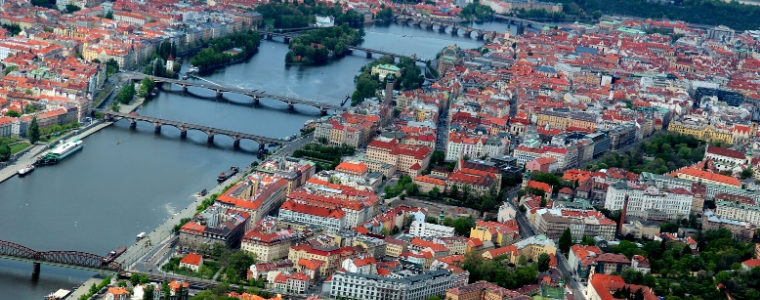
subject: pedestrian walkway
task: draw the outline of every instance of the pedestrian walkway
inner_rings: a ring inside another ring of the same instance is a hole
[[[18,171],[28,165],[33,164],[36,160],[37,155],[41,150],[45,149],[45,145],[35,145],[34,147],[21,157],[13,164],[6,167],[0,170],[0,183],[16,175]]]

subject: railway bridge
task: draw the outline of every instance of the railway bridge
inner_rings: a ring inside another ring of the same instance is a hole
[[[84,252],[74,251],[37,251],[21,245],[7,241],[0,240],[0,258],[29,262],[33,263],[33,276],[38,276],[40,272],[40,265],[45,264],[69,268],[99,272],[103,271],[117,273],[121,270],[122,265],[114,261],[108,261],[105,257]]]

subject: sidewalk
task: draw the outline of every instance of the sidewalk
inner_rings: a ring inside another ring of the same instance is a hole
[[[41,150],[45,149],[45,145],[36,145],[26,153],[13,164],[6,167],[0,170],[0,183],[16,175],[19,169],[21,169],[35,162],[37,155]]]

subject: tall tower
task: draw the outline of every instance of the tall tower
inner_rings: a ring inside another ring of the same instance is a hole
[[[385,89],[385,94],[383,104],[387,105],[391,105],[393,93],[394,79],[392,76],[388,79]]]
[[[624,200],[623,208],[622,211],[620,221],[618,225],[618,233],[620,236],[624,236],[622,234],[622,227],[625,221],[625,217],[627,212],[627,207],[629,199],[629,195],[626,194]]]

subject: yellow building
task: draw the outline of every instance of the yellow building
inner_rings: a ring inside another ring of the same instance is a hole
[[[517,227],[509,224],[494,222],[486,222],[478,220],[476,224],[476,227],[471,229],[470,238],[477,238],[483,241],[490,241],[499,247],[503,247],[510,244],[519,237],[519,231]]]
[[[714,126],[709,124],[705,121],[683,120],[685,121],[671,121],[668,127],[668,131],[691,136],[704,141],[709,142],[719,141],[727,144],[731,144],[733,140],[733,135],[731,130]]]
[[[289,250],[292,241],[296,239],[298,235],[294,230],[284,230],[279,232],[268,234],[263,234],[255,232],[248,232],[242,240],[241,249],[252,253],[256,254],[259,261],[266,262],[272,261],[274,259],[280,259],[288,257]]]
[[[407,242],[402,240],[394,239],[386,236],[385,243],[386,243],[385,248],[385,255],[393,257],[399,257],[401,253],[407,252]]]
[[[520,241],[514,244],[513,245],[525,255],[529,259],[536,261],[538,260],[538,256],[543,253],[552,254],[556,254],[557,247],[553,241],[549,239],[545,235],[541,234]]]
[[[556,128],[565,129],[569,126],[570,120],[566,114],[550,111],[542,111],[536,113],[537,120],[536,123],[539,126],[543,126],[547,124],[551,127]]]
[[[394,75],[394,77],[398,77],[401,76],[401,69],[393,65],[387,64],[381,64],[372,68],[371,73],[371,75],[379,74],[379,80],[383,81],[382,80],[389,75]]]

